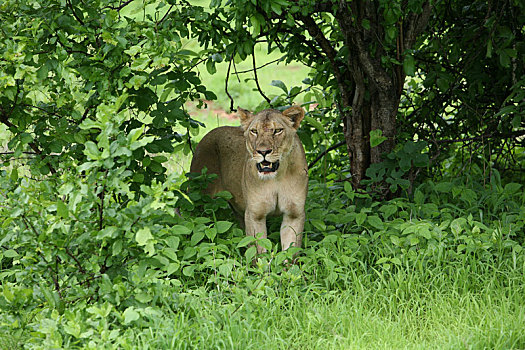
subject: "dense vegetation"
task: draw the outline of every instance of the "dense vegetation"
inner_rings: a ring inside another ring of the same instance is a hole
[[[323,1],[214,1],[7,0],[0,4],[0,262],[0,348],[145,348],[317,348],[525,348],[525,194],[523,187],[525,8],[520,1]],[[197,118],[205,104],[229,107],[237,99],[259,109],[302,103],[308,111],[299,133],[311,164],[304,248],[280,252],[277,221],[270,221],[269,239],[248,238],[232,218],[227,193],[213,200],[196,190],[211,180],[207,173],[185,177],[187,159],[212,120]],[[293,81],[283,62],[303,62],[305,77]],[[269,251],[252,264],[255,239]],[[250,76],[235,92],[231,80]],[[378,114],[377,105],[389,100],[388,110]],[[297,264],[285,264],[297,253]],[[267,68],[278,63],[279,74]],[[260,84],[270,76],[271,86]]]

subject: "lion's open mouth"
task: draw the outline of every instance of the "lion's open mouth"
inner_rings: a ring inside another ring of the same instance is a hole
[[[272,163],[265,160],[261,162],[256,164],[256,166],[259,172],[265,174],[273,173],[274,172],[278,169],[279,165],[279,161]]]

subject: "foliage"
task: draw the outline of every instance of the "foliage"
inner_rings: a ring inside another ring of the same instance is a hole
[[[122,151],[115,149],[105,124],[111,122],[114,129],[137,137],[144,132],[150,142],[133,144],[126,152],[133,155],[127,158],[126,168],[134,173],[131,188],[137,192],[142,184],[150,184],[153,179],[165,179],[164,156],[151,157],[152,153],[173,152],[173,142],[187,142],[186,152],[190,151],[191,129],[198,127],[198,123],[190,118],[182,105],[188,100],[202,98],[213,99],[215,95],[203,86],[197,74],[189,69],[200,59],[197,53],[184,49],[183,38],[190,36],[185,21],[206,16],[202,8],[182,7],[170,8],[163,2],[153,4],[128,2],[118,6],[112,1],[51,1],[43,2],[29,0],[3,2],[0,18],[3,34],[0,38],[0,119],[13,135],[8,146],[17,158],[25,151],[34,156],[29,164],[32,175],[53,174],[71,162],[79,164],[87,160],[108,160],[106,168],[112,168],[108,156]],[[180,125],[187,131],[186,135],[175,132],[173,127]]]
[[[494,11],[475,1],[464,24],[459,21],[464,2],[452,0],[450,8],[435,4],[429,30],[411,50],[398,51],[399,22],[410,23],[409,16],[421,15],[420,1],[379,2],[378,22],[368,20],[366,13],[351,24],[362,34],[382,33],[366,42],[385,72],[413,75],[402,100],[396,146],[365,173],[360,190],[351,185],[353,166],[345,151],[328,154],[311,169],[303,249],[295,248],[282,252],[278,243],[279,222],[269,222],[269,238],[246,237],[231,215],[225,192],[213,200],[198,191],[215,177],[211,174],[167,174],[167,154],[191,153],[200,124],[186,112],[186,101],[215,98],[195,70],[202,63],[212,75],[222,60],[231,65],[254,56],[256,41],[265,36],[269,52],[280,47],[287,61],[298,60],[314,67],[311,75],[300,88],[279,77],[271,84],[283,93],[264,100],[257,109],[293,104],[300,95],[319,104],[308,111],[299,133],[311,160],[345,138],[350,107],[336,108],[346,90],[338,84],[336,73],[349,74],[350,49],[334,2],[296,4],[286,1],[212,2],[209,10],[185,1],[4,1],[0,6],[0,122],[8,129],[0,176],[0,327],[2,348],[147,348],[222,347],[265,348],[270,334],[279,336],[276,347],[339,348],[353,343],[408,346],[398,334],[416,347],[426,344],[456,347],[521,347],[525,346],[523,303],[525,200],[522,184],[510,181],[499,170],[498,155],[484,150],[465,158],[453,141],[441,142],[433,137],[461,137],[477,141],[489,127],[516,136],[521,132],[523,100],[521,12],[512,12],[521,4],[506,2]],[[376,153],[393,136],[381,128],[369,128],[361,142]],[[332,41],[336,50],[333,62],[316,54],[321,44],[301,23]],[[503,158],[519,165],[523,155],[518,137]],[[479,129],[470,107],[478,102],[489,111]],[[508,19],[518,27],[510,33],[498,19]],[[203,45],[192,52],[186,45],[191,38]],[[255,241],[269,252],[255,258]],[[488,50],[485,58],[478,56],[480,45]],[[350,78],[343,83],[358,90]],[[367,325],[379,330],[369,336]],[[501,89],[491,102],[487,96]],[[343,335],[356,328],[359,335]],[[487,70],[476,76],[476,66]],[[464,52],[457,47],[471,44]]]
[[[523,156],[524,111],[522,100],[524,83],[525,31],[524,3],[517,1],[503,2],[459,1],[447,3],[435,2],[435,16],[430,20],[425,42],[413,53],[416,67],[415,76],[408,81],[407,93],[401,102],[401,112],[399,116],[399,131],[403,138],[411,139],[416,135],[429,143],[431,154],[440,162],[459,152],[463,153],[463,165],[475,164],[482,167],[495,166],[502,174],[521,180],[521,174],[516,172],[516,164],[522,162]]]
[[[3,174],[0,214],[7,219],[0,228],[2,293],[0,300],[2,329],[33,348],[70,347],[131,346],[140,329],[146,329],[173,317],[183,324],[197,322],[204,314],[199,305],[210,298],[226,308],[214,317],[221,319],[220,313],[236,313],[239,307],[245,316],[266,305],[266,299],[285,305],[290,295],[301,295],[305,289],[319,294],[354,290],[358,281],[366,291],[376,283],[391,283],[407,272],[418,280],[406,292],[437,276],[421,271],[433,271],[447,281],[452,281],[457,267],[496,269],[514,275],[516,287],[523,284],[523,275],[518,273],[524,264],[525,197],[519,184],[500,184],[495,171],[492,189],[460,179],[438,183],[428,182],[415,189],[413,201],[401,198],[377,203],[368,195],[354,191],[348,182],[328,181],[327,185],[311,181],[305,234],[305,246],[297,258],[297,265],[288,266],[283,262],[292,258],[293,251],[279,252],[277,226],[268,239],[258,241],[270,250],[252,267],[253,250],[249,246],[254,238],[246,238],[236,225],[221,216],[221,202],[211,202],[194,194],[182,204],[183,193],[176,194],[177,180],[171,176],[166,182],[141,187],[147,196],[138,200],[126,196],[131,177],[125,171],[105,171],[93,166],[80,177],[73,167],[58,177],[37,182],[10,178]],[[460,285],[472,292],[484,290],[485,284],[474,280],[487,272],[465,271],[464,283]],[[193,187],[210,180],[206,174],[195,177],[188,185]],[[207,212],[212,215],[198,216],[198,212]],[[453,284],[450,291],[461,288]],[[180,206],[180,217],[175,210]]]

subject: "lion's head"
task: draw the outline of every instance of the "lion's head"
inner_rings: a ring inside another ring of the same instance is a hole
[[[265,179],[269,179],[275,177],[279,169],[281,163],[285,161],[293,146],[296,131],[304,117],[304,109],[295,105],[282,112],[272,109],[265,110],[254,115],[250,112],[244,109],[238,108],[239,113],[248,151],[255,163],[256,169],[260,178]]]

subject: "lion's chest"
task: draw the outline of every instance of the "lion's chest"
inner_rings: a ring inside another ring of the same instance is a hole
[[[291,211],[295,206],[293,198],[293,189],[287,188],[285,183],[274,182],[274,183],[269,182],[267,183],[262,183],[258,186],[247,191],[247,202],[250,210],[257,213],[257,215],[264,216],[280,216]]]

